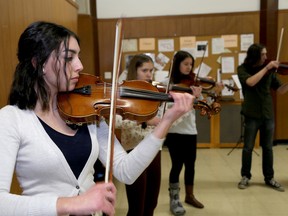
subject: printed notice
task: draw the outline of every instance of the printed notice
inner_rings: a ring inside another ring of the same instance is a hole
[[[240,40],[241,51],[247,51],[251,44],[252,45],[254,42],[254,34],[242,34],[241,36],[240,34],[240,38],[241,42]]]
[[[155,38],[140,38],[139,41],[139,50],[142,51],[149,50],[153,50],[154,52],[155,48]]]
[[[169,61],[170,60],[169,57],[168,57],[162,53],[160,53],[156,56],[154,66],[156,69],[161,71],[162,70],[163,70],[166,65]]]
[[[161,52],[173,52],[174,50],[174,39],[159,39],[158,42],[158,51]]]
[[[186,49],[192,49],[196,47],[196,37],[180,37],[180,48],[181,50]]]
[[[220,54],[224,52],[224,39],[222,38],[212,38],[212,54]]]
[[[195,68],[194,72],[197,76],[201,77],[205,77],[208,76],[209,72],[210,74],[211,68],[211,67],[206,64],[202,62],[197,68]]]
[[[244,61],[246,57],[247,54],[245,53],[239,53],[238,56],[238,65],[241,65]]]
[[[137,50],[137,39],[124,39],[123,42],[123,52],[136,52]]]
[[[238,36],[236,35],[222,35],[222,37],[224,40],[224,44],[225,48],[238,47]]]
[[[234,64],[235,60],[234,57],[222,57],[221,61],[221,65],[222,73],[234,73],[235,71],[235,67],[234,69],[235,62]]]

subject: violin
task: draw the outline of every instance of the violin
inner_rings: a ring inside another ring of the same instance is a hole
[[[110,114],[111,96],[111,84],[104,82],[97,76],[81,73],[77,85],[73,91],[57,93],[57,104],[60,115],[68,124],[80,124],[98,121],[100,116],[107,118]],[[130,81],[124,81],[118,88],[116,106],[116,113],[120,115],[125,119],[135,120],[139,122],[144,122],[156,116],[159,106],[162,101],[173,101],[173,98],[168,94],[159,91],[157,87],[154,86],[149,82],[137,80],[132,80]],[[194,109],[200,109],[200,115],[207,115],[209,119],[211,116],[220,112],[219,107],[214,106],[210,106],[204,101],[198,101],[200,100],[194,102]]]
[[[179,83],[181,84],[176,84],[170,85],[168,90],[171,91],[184,92],[188,93],[193,94],[193,92],[191,88],[187,85],[183,83]],[[216,92],[210,90],[202,89],[201,93],[202,93],[214,98],[217,97],[218,97]],[[165,92],[166,88],[166,86],[158,82],[152,82],[152,85],[155,85],[158,89],[161,92]]]
[[[288,62],[280,62],[280,64],[279,64],[277,69],[274,69],[273,67],[274,72],[276,72],[281,75],[288,75]],[[281,49],[283,36],[284,32],[284,28],[282,26],[281,31],[279,41],[277,53],[276,60],[277,61],[279,62],[280,53]],[[266,66],[271,60],[266,60],[264,64],[265,68]]]
[[[210,90],[214,87],[215,87],[217,82],[211,77],[210,76],[204,77],[196,77],[194,73],[190,80],[190,78],[181,80],[181,83],[175,85],[184,86],[200,86],[204,89],[203,93],[208,93],[207,89],[208,90]],[[239,89],[227,84],[224,84],[225,87],[229,89],[228,90],[235,92],[237,92]]]
[[[277,69],[277,73],[279,73],[281,75],[288,75],[288,62],[282,62],[284,63],[280,63]]]
[[[280,64],[279,62],[278,68],[273,68],[268,71],[279,73],[277,74],[284,75],[288,75],[288,62],[281,62]],[[263,67],[266,67],[269,63],[272,60],[266,60],[264,64],[263,63]]]

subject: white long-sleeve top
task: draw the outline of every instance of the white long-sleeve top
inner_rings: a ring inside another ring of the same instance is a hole
[[[170,133],[174,133],[190,135],[197,135],[196,118],[196,114],[195,109],[192,109],[177,120],[176,120],[170,128],[168,132]],[[173,102],[167,102],[166,105],[166,109],[169,109],[173,104]],[[163,104],[160,110],[162,111],[163,109]]]
[[[94,171],[93,167],[98,156],[103,164],[106,164],[107,147],[108,139],[108,126],[103,120],[98,128],[94,123],[88,126],[92,142],[92,149],[88,160],[78,179],[74,175],[61,151],[48,135],[34,112],[30,110],[21,110],[15,106],[6,106],[0,110],[0,215],[11,216],[34,216],[38,215],[45,216],[52,216],[57,215],[56,203],[58,197],[71,197],[83,193],[94,184],[93,177]],[[113,173],[115,177],[125,184],[132,184],[150,163],[158,152],[163,143],[163,139],[159,139],[150,134],[131,152],[128,155],[117,140],[115,141],[113,163]],[[15,195],[10,193],[11,184],[14,171],[16,171],[17,178],[23,191],[22,195]]]
[[[196,114],[195,109],[192,109],[192,110],[183,115],[182,117],[176,120],[170,128],[169,131],[169,133],[174,133],[192,135],[197,135],[196,118]],[[163,109],[165,108],[166,110],[170,108],[173,104],[173,102],[166,102],[166,104],[162,103],[159,113],[163,113]],[[168,85],[169,78],[167,78],[160,82],[163,83],[161,84]]]

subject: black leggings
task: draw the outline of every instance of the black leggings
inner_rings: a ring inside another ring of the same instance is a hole
[[[185,185],[194,185],[195,165],[196,157],[197,139],[197,135],[189,135],[183,134],[169,133],[166,138],[164,145],[168,147],[171,159],[172,165],[170,172],[169,178],[169,182],[172,183],[178,183],[179,181],[179,176],[183,166],[184,163],[185,167],[184,176],[184,181]]]

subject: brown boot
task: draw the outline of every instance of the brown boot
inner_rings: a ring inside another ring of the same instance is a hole
[[[197,208],[204,208],[204,205],[195,198],[193,192],[193,185],[185,185],[186,196],[185,197],[185,202]]]

